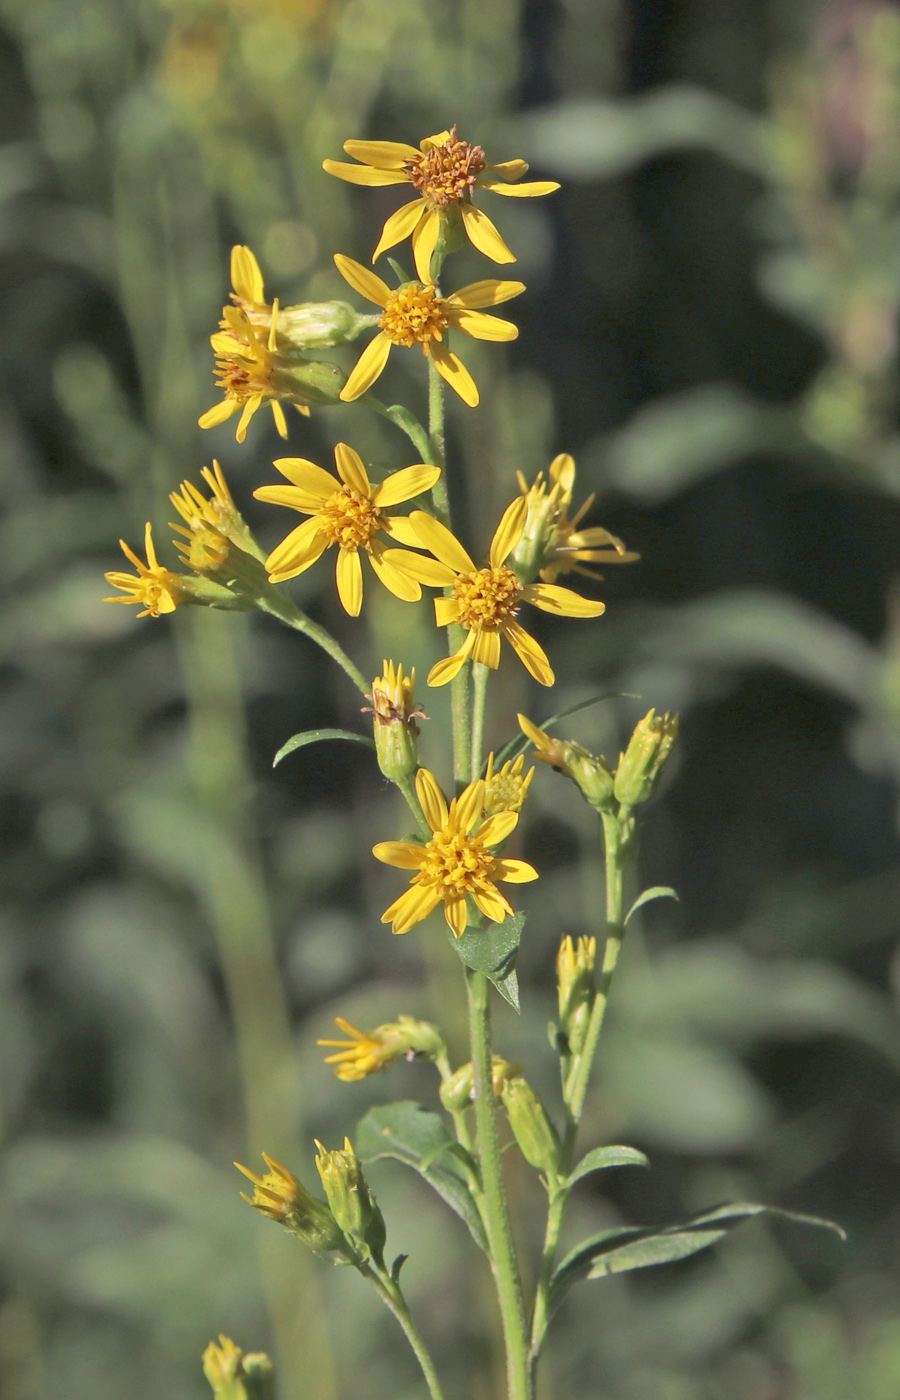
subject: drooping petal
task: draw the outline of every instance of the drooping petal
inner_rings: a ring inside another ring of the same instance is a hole
[[[240,409],[240,405],[236,400],[226,399],[211,407],[198,420],[198,425],[204,429],[213,427],[225,421]]]
[[[237,245],[232,248],[230,269],[232,286],[239,297],[245,300],[259,304],[264,303],[264,281],[256,258],[249,247],[242,245]]]
[[[274,460],[274,465],[287,479],[303,491],[323,502],[331,495],[340,490],[341,484],[336,477],[321,467],[307,459],[288,457]]]
[[[503,179],[509,181],[519,180],[529,169],[529,164],[520,158],[488,165],[487,170],[490,175],[498,176]],[[479,177],[476,183],[480,184],[483,177]]]
[[[248,424],[262,404],[262,395],[256,395],[246,402],[237,427],[236,434],[236,438],[239,443],[243,443],[246,438]]]
[[[371,493],[371,486],[362,459],[354,449],[345,443],[339,442],[335,448],[335,460],[338,473],[344,483],[364,496],[369,497]]]
[[[402,169],[404,165],[420,159],[421,151],[414,146],[404,143],[384,141],[370,141],[350,139],[343,143],[343,150],[354,159],[379,169]]]
[[[436,780],[429,770],[422,768],[417,771],[415,782],[417,797],[432,831],[442,830],[447,824],[449,815],[446,801]]]
[[[455,801],[451,820],[454,827],[465,834],[469,833],[481,815],[484,804],[484,781],[480,779],[469,784],[462,793]]]
[[[288,437],[288,431],[287,424],[281,403],[277,400],[272,400],[270,405],[277,430],[281,438],[286,440]]]
[[[594,526],[577,532],[568,537],[568,544],[578,548],[592,548],[598,546],[612,546],[619,555],[624,555],[628,552],[623,541],[602,527]]]
[[[405,552],[399,550],[389,551],[378,541],[374,541],[369,552],[369,561],[377,577],[390,592],[402,600],[411,602],[418,601],[422,595],[420,583],[408,572],[398,565],[393,558],[387,558],[386,555],[404,556]]]
[[[569,589],[556,585],[545,583],[535,583],[525,586],[521,595],[524,600],[546,612],[557,615],[586,618],[601,616],[606,610],[606,603],[586,599]]]
[[[414,885],[407,890],[386,910],[381,919],[382,923],[392,923],[392,931],[396,934],[403,934],[422,921],[434,910],[441,900],[440,890],[432,886]]]
[[[440,627],[446,627],[459,621],[462,611],[462,605],[457,599],[445,597],[435,597],[434,604],[436,624]]]
[[[473,659],[492,669],[497,669],[500,661],[501,648],[499,631],[494,630],[479,630],[476,635],[476,639],[473,651]]]
[[[530,197],[542,196],[558,190],[560,186],[558,182],[548,181],[529,182],[525,184],[511,185],[500,179],[492,179],[489,175],[478,178],[478,185],[493,192],[507,196]]]
[[[519,496],[506,508],[492,539],[490,554],[490,563],[493,568],[500,567],[518,543],[525,527],[528,511],[528,502],[526,496]]]
[[[422,544],[415,529],[407,516],[388,516],[384,518],[383,529],[391,538],[401,544],[410,546],[416,549],[422,549]]]
[[[424,856],[424,847],[414,842],[386,841],[375,844],[372,852],[376,859],[386,864],[403,869],[417,869],[421,867]]]
[[[476,905],[484,916],[494,922],[501,922],[514,912],[505,897],[493,885],[487,889],[473,892],[473,898]]]
[[[496,342],[508,342],[517,339],[520,331],[513,323],[500,318],[465,309],[457,310],[450,308],[447,313],[447,318],[451,327],[480,340]]]
[[[365,393],[378,378],[386,365],[392,343],[390,339],[384,332],[379,332],[362,353],[340,394],[340,398],[347,402],[355,400]]]
[[[539,644],[516,621],[510,620],[500,625],[502,631],[531,675],[542,685],[549,686],[554,684],[555,676],[548,659]]]
[[[355,165],[326,158],[322,163],[324,171],[350,183],[363,186],[387,186],[405,182],[407,178],[403,171],[378,169],[363,165]]]
[[[523,293],[526,289],[523,283],[511,280],[485,279],[478,282],[469,284],[445,299],[451,308],[463,308],[472,310],[498,305]]]
[[[511,883],[526,883],[539,878],[539,874],[533,866],[523,860],[500,858],[495,863],[494,878]]]
[[[403,206],[388,218],[384,225],[380,239],[372,257],[373,264],[380,255],[414,233],[420,220],[426,212],[423,198],[417,198]]]
[[[444,901],[445,919],[455,937],[460,938],[466,930],[468,920],[468,914],[467,903],[465,895],[445,897]]]
[[[441,223],[439,214],[434,210],[428,210],[413,230],[412,241],[413,254],[418,276],[424,284],[431,284],[431,261],[440,231]]]
[[[469,372],[459,358],[442,344],[431,342],[430,349],[431,356],[439,373],[463,400],[472,408],[479,404],[479,392]]]
[[[474,646],[476,634],[474,631],[469,631],[463,644],[454,655],[436,663],[431,669],[427,678],[427,684],[431,687],[438,687],[450,682],[454,678],[468,658]]]
[[[363,595],[363,580],[361,564],[357,550],[341,547],[338,556],[336,568],[336,579],[339,596],[343,606],[350,616],[358,616],[361,610]]]
[[[518,813],[514,811],[504,811],[487,819],[477,833],[477,839],[480,844],[486,847],[492,847],[500,844],[506,840],[515,828],[518,822]]]
[[[474,246],[487,257],[498,263],[510,263],[516,261],[515,256],[508,247],[491,221],[482,211],[472,204],[463,203],[459,205],[467,235]]]
[[[328,538],[319,531],[319,522],[316,517],[296,527],[272,552],[265,562],[270,582],[281,582],[299,575],[314,564],[328,546]]]
[[[387,549],[383,557],[391,564],[395,564],[421,583],[433,587],[444,587],[452,584],[456,576],[454,572],[439,562],[421,554],[399,549]]]
[[[393,473],[372,490],[371,497],[373,503],[380,508],[386,508],[411,499],[431,489],[441,474],[441,468],[428,464],[416,464]]]
[[[457,573],[471,573],[475,571],[475,566],[469,556],[447,527],[424,511],[413,511],[409,518],[419,538],[420,544]]]
[[[258,488],[253,492],[254,497],[267,503],[279,505],[294,509],[306,514],[314,514],[320,511],[322,503],[320,498],[313,496],[297,487],[288,485],[275,485]]]
[[[340,273],[351,286],[363,296],[382,307],[386,306],[390,296],[390,290],[385,282],[372,271],[345,255],[335,253],[334,260]]]

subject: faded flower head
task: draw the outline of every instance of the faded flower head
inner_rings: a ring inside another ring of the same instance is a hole
[[[373,1074],[388,1068],[400,1057],[411,1059],[418,1057],[432,1059],[444,1050],[444,1043],[436,1026],[402,1014],[396,1022],[383,1024],[370,1031],[360,1031],[344,1018],[335,1018],[337,1026],[348,1038],[343,1040],[320,1039],[316,1042],[322,1046],[335,1048],[337,1053],[327,1056],[324,1063],[335,1065],[335,1075],[344,1082],[357,1082]]]
[[[152,540],[151,524],[147,522],[145,529],[145,551],[148,559],[146,565],[124,541],[119,540],[121,548],[137,571],[136,575],[115,571],[105,574],[106,581],[124,591],[125,596],[113,596],[103,601],[140,605],[143,609],[137,617],[151,616],[155,617],[172,612],[190,597],[189,581],[159,564]]]
[[[559,454],[551,464],[546,477],[540,472],[530,488],[522,474],[518,473],[519,484],[527,504],[527,516],[522,535],[511,557],[511,564],[526,584],[538,576],[545,582],[554,583],[561,574],[573,572],[595,579],[602,577],[594,569],[583,566],[596,563],[615,564],[633,562],[641,556],[628,551],[621,540],[602,527],[578,528],[596,498],[591,493],[573,517],[569,517],[575,479],[575,461],[569,454]]]

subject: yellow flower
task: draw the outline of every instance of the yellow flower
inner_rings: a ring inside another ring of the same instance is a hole
[[[506,811],[520,811],[524,803],[535,771],[533,766],[523,778],[524,755],[520,755],[513,761],[507,760],[498,771],[494,772],[494,756],[491,752],[488,757],[485,779],[484,814],[490,816]]]
[[[305,458],[284,458],[273,463],[292,485],[263,487],[253,493],[261,500],[288,507],[313,517],[294,529],[269,556],[266,562],[271,583],[279,583],[306,571],[329,546],[339,545],[336,573],[338,591],[345,610],[354,617],[360,613],[363,594],[363,578],[359,552],[365,552],[379,580],[398,598],[411,602],[421,597],[421,586],[407,565],[420,557],[404,550],[389,550],[376,536],[380,530],[405,544],[419,542],[405,518],[387,515],[385,509],[428,491],[440,475],[440,468],[420,463],[391,474],[379,485],[371,486],[361,458],[350,446],[339,442],[334,453],[340,480]]]
[[[431,281],[430,262],[444,221],[458,211],[468,238],[477,249],[497,263],[512,263],[516,259],[489,218],[471,202],[475,189],[485,189],[506,196],[531,197],[547,194],[559,188],[558,183],[549,181],[514,184],[529,170],[526,161],[514,160],[495,165],[488,164],[482,148],[458,139],[456,127],[421,141],[419,149],[403,143],[351,140],[344,143],[344,151],[361,164],[353,165],[326,159],[322,166],[328,173],[358,185],[384,185],[410,183],[419,196],[388,218],[372,262],[384,251],[411,235],[417,272],[424,284]]]
[[[270,403],[277,430],[282,438],[288,438],[287,424],[273,381],[278,306],[276,301],[267,340],[261,339],[246,312],[235,308],[225,308],[224,315],[229,330],[211,335],[210,341],[216,357],[217,384],[224,394],[223,400],[204,413],[198,421],[201,428],[209,428],[225,421],[241,410],[236,435],[238,443],[245,441],[248,423],[264,402]],[[309,407],[297,404],[299,411],[308,416]]]
[[[367,1032],[360,1031],[344,1018],[335,1017],[336,1025],[350,1038],[345,1040],[319,1039],[318,1045],[337,1048],[338,1053],[326,1057],[325,1064],[334,1064],[336,1077],[345,1082],[357,1082],[376,1072],[386,1069],[402,1056],[412,1059],[417,1056],[431,1058],[445,1050],[444,1042],[436,1026],[401,1014],[396,1023],[387,1023]]]
[[[520,576],[527,580],[539,576],[544,582],[555,583],[560,574],[575,572],[595,579],[601,577],[595,570],[582,567],[583,563],[629,563],[641,556],[628,550],[620,539],[600,526],[579,531],[578,526],[593,504],[595,497],[592,493],[572,518],[568,517],[575,477],[575,463],[570,454],[559,454],[551,464],[546,481],[541,471],[530,489],[521,472],[517,473],[519,484],[528,504],[528,515],[522,536],[514,552],[512,562]]]
[[[126,596],[113,596],[102,601],[109,602],[143,605],[144,610],[136,615],[142,617],[149,615],[154,617],[173,612],[188,596],[180,576],[159,565],[152,540],[151,524],[147,522],[145,529],[145,549],[148,563],[144,564],[125,542],[120,540],[120,545],[126,556],[137,570],[137,575],[121,572],[109,572],[104,575],[108,583],[125,591]]]
[[[447,528],[423,512],[413,511],[409,519],[422,545],[431,551],[439,563],[429,564],[427,570],[417,562],[413,566],[422,582],[453,589],[451,595],[434,599],[436,622],[441,627],[459,623],[469,634],[456,654],[435,664],[428,676],[428,685],[439,686],[450,682],[470,656],[495,670],[499,664],[501,633],[510,642],[530,674],[542,685],[553,685],[555,677],[544,651],[516,620],[521,603],[526,602],[553,614],[584,618],[600,616],[606,609],[603,603],[586,600],[565,588],[543,582],[523,585],[506,561],[522,535],[527,513],[525,497],[519,497],[506,509],[491,543],[489,566],[478,570],[467,553]]]
[[[409,889],[390,905],[382,917],[382,923],[392,922],[392,932],[401,935],[426,918],[442,902],[447,923],[456,937],[463,935],[468,924],[467,898],[470,894],[481,913],[491,921],[500,922],[514,911],[493,882],[523,883],[539,878],[535,868],[521,860],[499,858],[490,850],[506,840],[518,824],[518,813],[508,811],[481,821],[484,804],[484,781],[479,779],[471,784],[448,806],[435,779],[429,771],[421,768],[416,776],[416,793],[433,835],[427,844],[391,841],[379,843],[372,850],[377,859],[398,868],[416,871]]]
[[[339,395],[345,401],[355,400],[368,390],[385,368],[392,345],[412,346],[419,343],[424,354],[431,357],[439,373],[470,407],[479,403],[478,391],[468,371],[459,359],[443,342],[448,330],[456,329],[477,339],[492,341],[510,341],[518,337],[518,330],[511,322],[482,314],[479,308],[494,306],[513,298],[525,290],[523,283],[490,279],[468,285],[447,297],[439,296],[433,284],[409,282],[393,290],[377,275],[348,257],[337,253],[334,260],[341,274],[356,291],[383,309],[379,321],[380,331],[364,350]]]

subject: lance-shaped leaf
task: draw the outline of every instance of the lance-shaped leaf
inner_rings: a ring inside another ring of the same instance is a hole
[[[679,898],[676,892],[670,887],[659,886],[650,888],[642,892],[630,907],[624,921],[626,925],[635,912],[644,905],[656,899],[663,898],[670,898],[678,902]]]
[[[751,1217],[763,1215],[834,1231],[841,1239],[847,1238],[840,1226],[824,1219],[752,1203],[739,1203],[717,1207],[699,1214],[684,1222],[666,1227],[617,1227],[602,1232],[579,1245],[563,1260],[553,1276],[550,1293],[550,1310],[555,1309],[570,1286],[582,1278],[597,1278],[684,1259],[716,1243],[731,1230]]]
[[[412,1100],[372,1108],[357,1125],[355,1147],[358,1157],[365,1163],[387,1157],[394,1158],[414,1168],[465,1222],[477,1244],[487,1252],[487,1244],[481,1219],[467,1182],[467,1176],[478,1173],[474,1162],[450,1135],[442,1119]]]
[[[631,1165],[649,1168],[649,1160],[644,1154],[633,1148],[625,1146],[607,1146],[594,1149],[586,1154],[570,1174],[565,1183],[566,1188],[572,1187],[578,1180],[595,1171],[613,1167]]]
[[[520,912],[499,923],[491,923],[485,928],[468,931],[458,938],[449,933],[450,941],[466,966],[487,976],[501,994],[516,1010],[520,1010],[517,978],[515,964],[525,918],[524,912]]]
[[[294,735],[282,746],[273,760],[273,767],[278,765],[283,758],[301,747],[324,740],[346,740],[362,744],[374,749],[374,742],[371,737],[340,729],[326,728],[306,731]]]

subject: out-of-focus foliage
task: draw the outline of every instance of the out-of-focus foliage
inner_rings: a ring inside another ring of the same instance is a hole
[[[247,241],[283,302],[345,295],[331,253],[366,259],[394,196],[351,189],[320,171],[346,137],[417,139],[454,121],[498,159],[521,154],[566,185],[553,202],[506,201],[501,214],[527,290],[509,358],[471,352],[485,407],[453,409],[454,505],[478,533],[508,499],[515,467],[530,479],[563,449],[602,496],[602,520],[644,558],[602,585],[610,610],[591,636],[553,624],[561,708],[601,691],[641,693],[573,720],[572,736],[613,755],[646,705],[683,711],[680,767],[647,813],[640,883],[675,885],[682,903],[653,903],[630,928],[590,1115],[592,1140],[636,1142],[654,1170],[606,1172],[579,1185],[567,1245],[621,1219],[662,1222],[737,1195],[840,1219],[849,1245],[756,1223],[698,1261],[574,1289],[558,1316],[545,1393],[617,1400],[892,1400],[900,1386],[900,1274],[897,1270],[900,1032],[895,1000],[900,867],[892,810],[900,749],[900,630],[891,591],[897,564],[896,319],[900,290],[896,209],[900,43],[896,10],[883,4],[657,7],[579,0],[544,6],[504,0],[0,1],[0,257],[5,291],[2,352],[2,790],[0,1393],[18,1400],[203,1397],[200,1353],[223,1330],[247,1351],[273,1350],[285,1397],[415,1396],[420,1384],[391,1323],[348,1271],[315,1268],[240,1202],[230,1159],[272,1151],[312,1184],[312,1137],[334,1142],[386,1094],[383,1080],[338,1085],[313,1043],[340,1013],[363,1027],[407,1013],[438,1017],[457,1035],[441,949],[414,934],[393,940],[378,923],[385,888],[367,853],[399,820],[373,762],[358,746],[310,745],[269,770],[282,742],[299,729],[361,726],[349,688],[301,639],[206,612],[154,622],[99,603],[120,535],[137,544],[147,517],[165,542],[166,493],[217,454],[242,505],[267,542],[281,526],[251,500],[282,447],[259,415],[241,449],[229,424],[201,435],[196,417],[215,400],[208,339],[227,291],[228,248]],[[602,902],[591,813],[548,771],[534,781],[524,853],[539,865],[519,965],[523,1012],[497,1015],[501,1045],[540,1089],[559,935],[595,932]],[[411,1301],[455,1396],[495,1394],[497,1381],[465,1230],[406,1168],[387,1161],[370,1169]],[[325,572],[313,570],[291,587],[374,674],[383,653],[427,670],[432,639],[424,612],[377,600],[377,636],[342,620]],[[342,436],[385,467],[407,465],[405,439],[350,405],[291,422],[291,449],[322,461]],[[516,708],[544,718],[512,665],[497,681],[510,737]],[[393,1096],[436,1103],[426,1066],[392,1068]],[[508,1156],[524,1236],[537,1210]],[[420,366],[402,362],[389,375],[421,394]]]

